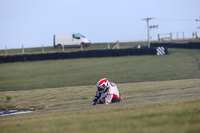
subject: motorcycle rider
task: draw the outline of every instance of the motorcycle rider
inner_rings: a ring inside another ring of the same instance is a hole
[[[117,103],[122,101],[122,99],[120,95],[119,91],[117,87],[113,82],[110,82],[105,78],[101,79],[97,82],[97,89],[94,100],[93,101],[92,105],[100,104],[104,104]],[[98,104],[97,102],[98,100]]]

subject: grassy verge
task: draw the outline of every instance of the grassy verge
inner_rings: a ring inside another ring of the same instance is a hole
[[[150,82],[146,82],[122,84],[118,84],[118,88],[119,88],[123,98],[123,103],[108,105],[90,106],[96,90],[95,85],[74,87],[67,87],[51,89],[14,91],[4,92],[0,92],[0,108],[9,109],[40,109],[33,113],[1,117],[0,118],[0,125],[1,133],[12,132],[18,133],[35,132],[49,133],[68,132],[80,132],[84,133],[89,132],[120,132],[130,132],[169,133],[167,132],[176,133],[180,133],[185,132],[190,133],[198,133],[200,130],[200,96],[199,98],[200,90],[200,84],[199,79],[189,79],[185,80],[164,81]]]
[[[176,49],[169,49],[169,55],[161,56],[132,56],[100,58],[86,58],[78,59],[56,60],[43,61],[33,62],[27,62],[0,64],[0,90],[11,90],[22,89],[41,88],[56,87],[76,85],[82,85],[95,84],[101,78],[105,77],[112,81],[117,83],[124,82],[146,81],[157,80],[175,79],[188,78],[193,78],[200,77],[200,50]]]

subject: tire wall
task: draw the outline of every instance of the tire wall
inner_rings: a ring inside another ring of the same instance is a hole
[[[0,63],[18,62],[34,61],[49,60],[65,59],[82,58],[100,57],[112,57],[125,56],[142,55],[156,55],[156,48],[149,48],[147,49],[124,49],[106,50],[94,50],[86,51],[68,52],[48,53],[34,54],[13,55],[4,56],[0,56]],[[167,55],[167,50],[165,47],[165,49]]]
[[[187,43],[151,43],[151,47],[161,47],[174,48],[178,48],[193,49],[200,49],[200,42],[189,42]]]

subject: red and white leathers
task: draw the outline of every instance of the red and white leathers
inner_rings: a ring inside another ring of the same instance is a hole
[[[119,91],[117,87],[114,83],[110,82],[108,82],[108,86],[105,90],[104,92],[101,92],[97,90],[96,93],[95,97],[93,101],[93,104],[91,105],[96,105],[96,103],[98,104],[105,104],[116,103],[121,101],[121,97]],[[98,103],[97,102],[98,100]]]

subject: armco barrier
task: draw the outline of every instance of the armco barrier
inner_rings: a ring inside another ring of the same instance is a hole
[[[0,57],[0,63],[17,62],[35,61],[46,60],[66,59],[78,58],[82,58],[99,57],[115,57],[120,56],[137,55],[156,55],[157,53],[157,48],[144,48],[138,49],[132,48],[134,49],[125,49],[99,50],[82,51],[70,52],[66,52],[50,53],[32,54],[15,55],[1,56]],[[167,48],[165,48],[165,52],[166,54],[168,53]]]
[[[200,42],[189,42],[187,43],[151,43],[151,47],[161,47],[174,48],[178,48],[193,49],[200,49]]]

